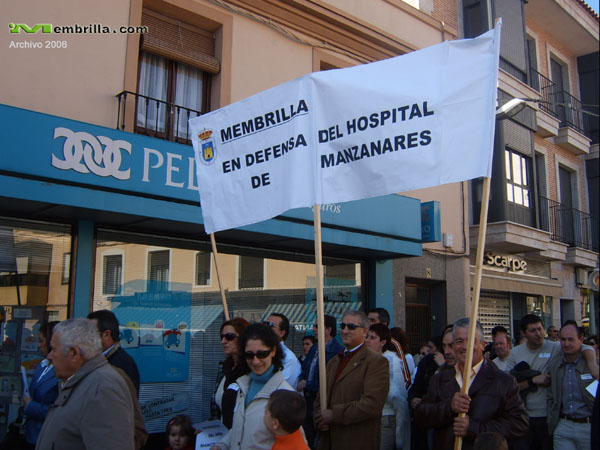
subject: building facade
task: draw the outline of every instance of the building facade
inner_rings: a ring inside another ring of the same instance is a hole
[[[463,28],[466,38],[477,35],[501,16],[503,21],[498,97],[500,105],[513,98],[527,99],[527,107],[513,117],[497,122],[480,307],[480,315],[487,333],[496,325],[503,325],[511,330],[511,336],[517,340],[520,333],[520,319],[526,312],[540,315],[546,328],[573,319],[589,327],[589,334],[597,334],[597,285],[592,280],[598,269],[597,211],[598,123],[598,16],[582,1],[529,0],[481,1],[464,0],[462,11]],[[481,198],[481,182],[474,181],[471,186],[472,224],[470,228],[471,246],[471,272],[474,272]]]
[[[216,386],[221,350],[218,331],[224,315],[210,239],[204,231],[187,120],[312,71],[347,67],[403,54],[459,36],[455,1],[382,0],[373,2],[313,1],[270,2],[238,0],[142,0],[75,3],[65,0],[31,9],[24,3],[2,4],[3,16],[11,21],[0,54],[8,68],[0,93],[0,250],[0,299],[2,335],[0,412],[6,425],[15,418],[21,385],[18,367],[23,363],[30,373],[41,358],[36,352],[37,329],[42,320],[62,320],[106,308],[114,311],[121,325],[121,345],[134,356],[141,373],[140,399],[149,432],[162,432],[168,419],[176,413],[189,414],[196,423],[211,417],[210,400]],[[400,296],[394,274],[394,259],[422,255],[422,215],[441,206],[442,221],[448,220],[453,203],[466,199],[465,183],[447,189],[429,190],[422,195],[393,195],[365,201],[322,206],[326,313],[339,316],[346,308],[394,307]],[[302,337],[315,321],[315,277],[313,219],[311,210],[296,210],[262,223],[216,233],[220,273],[230,315],[260,321],[273,312],[284,312],[293,327],[287,345],[300,355]],[[462,219],[451,224],[448,232],[462,237],[444,248],[467,248]],[[375,219],[365,223],[365,210]]]

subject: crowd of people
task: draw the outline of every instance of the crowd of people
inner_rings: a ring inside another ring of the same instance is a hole
[[[463,449],[507,450],[598,449],[598,390],[589,388],[598,378],[598,340],[595,335],[584,341],[583,329],[573,320],[545,330],[539,317],[529,313],[520,319],[522,340],[513,348],[508,329],[499,325],[492,330],[492,342],[486,346],[482,326],[476,322],[471,365],[466,371],[470,318],[463,318],[446,327],[440,337],[433,337],[412,356],[405,332],[400,328],[389,328],[390,316],[384,308],[377,308],[367,313],[350,309],[343,314],[339,328],[335,316],[324,315],[326,398],[321,398],[317,325],[313,326],[313,335],[303,337],[302,355],[297,356],[284,344],[290,333],[290,322],[284,314],[274,313],[258,324],[238,317],[221,323],[220,336],[225,358],[214,396],[215,412],[228,431],[210,450],[253,449],[300,450],[370,449],[377,450],[442,450],[455,448],[455,439],[460,438]],[[119,344],[119,324],[112,311],[102,310],[81,318],[41,325],[38,346],[44,359],[35,372],[23,399],[26,439],[20,448],[41,449],[143,449],[148,438],[138,398],[140,377],[135,361]],[[196,432],[188,415],[178,415],[169,419],[165,432],[167,450],[190,450],[195,448]]]

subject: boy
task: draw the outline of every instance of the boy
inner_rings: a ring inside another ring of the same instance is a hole
[[[264,420],[265,427],[275,436],[275,442],[271,450],[309,450],[300,428],[305,419],[306,411],[306,402],[303,396],[297,392],[285,390],[277,390],[272,393],[265,409]]]

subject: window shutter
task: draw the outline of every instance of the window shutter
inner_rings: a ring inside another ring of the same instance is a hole
[[[220,69],[220,62],[215,56],[215,39],[213,33],[204,31],[185,23],[167,17],[150,10],[144,9],[142,15],[142,25],[147,26],[149,32],[143,35],[142,44],[142,50],[153,53],[188,64],[210,73],[217,74]]]

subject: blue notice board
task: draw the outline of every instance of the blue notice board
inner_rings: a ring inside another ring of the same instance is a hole
[[[139,369],[141,382],[147,383],[158,382],[176,382],[188,380],[189,372],[190,335],[191,307],[191,293],[178,291],[162,291],[156,290],[149,292],[140,292],[127,296],[117,296],[113,298],[113,310],[120,324],[120,343],[134,359]]]

